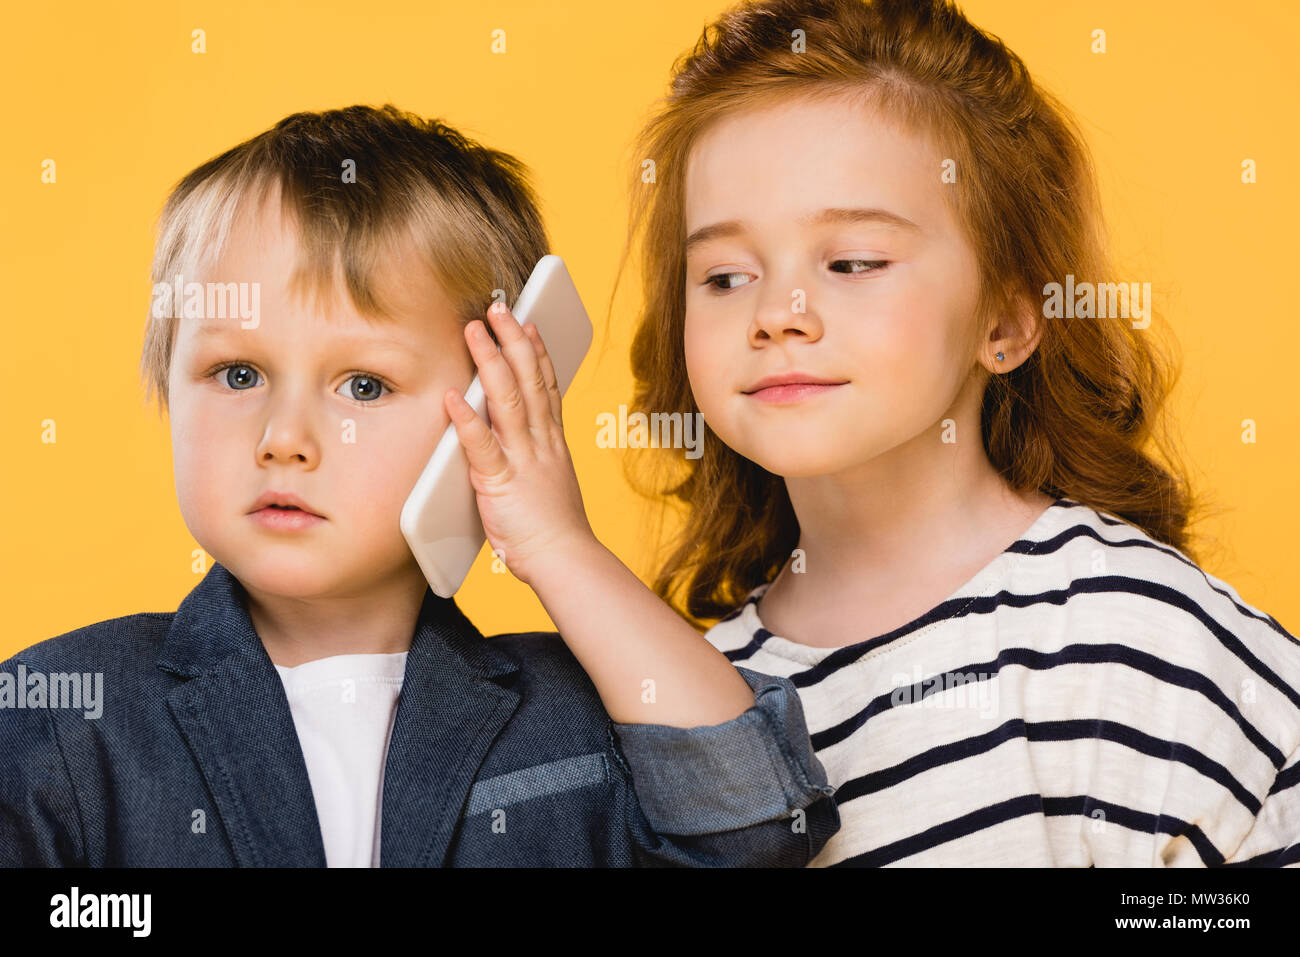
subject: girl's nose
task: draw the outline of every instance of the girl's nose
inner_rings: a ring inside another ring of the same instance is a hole
[[[775,293],[763,297],[757,308],[749,328],[749,337],[752,345],[767,341],[778,341],[792,338],[811,341],[819,339],[822,334],[822,324],[820,318],[812,307],[804,289],[795,287],[784,293]]]

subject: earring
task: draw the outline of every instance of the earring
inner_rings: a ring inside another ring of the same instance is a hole
[[[1004,361],[1004,354],[1001,350],[995,354],[995,359],[998,361]]]

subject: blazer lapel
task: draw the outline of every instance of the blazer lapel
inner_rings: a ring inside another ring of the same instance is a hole
[[[223,566],[216,562],[177,611],[158,658],[157,667],[188,680],[169,694],[167,704],[205,779],[239,866],[326,866],[324,848],[308,774],[282,683],[253,627],[245,605],[243,588]]]
[[[216,562],[177,610],[157,660],[158,668],[188,680],[168,695],[168,706],[207,783],[239,866],[326,866],[324,848],[310,782],[282,682],[253,627],[241,584]],[[498,734],[517,708],[521,696],[510,688],[519,666],[494,649],[452,601],[426,591],[408,655],[385,766],[380,821],[382,866],[443,866],[477,772]]]
[[[521,696],[510,688],[519,666],[496,651],[450,599],[441,598],[428,589],[426,593],[408,656],[384,773],[381,821],[381,864],[387,867],[427,867],[445,864],[454,833],[483,760],[501,730],[517,707]]]

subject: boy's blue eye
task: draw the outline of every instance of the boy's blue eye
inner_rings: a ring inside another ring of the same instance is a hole
[[[368,403],[383,396],[386,391],[392,391],[385,381],[375,376],[360,372],[355,372],[350,374],[344,385],[350,384],[349,397],[358,402]],[[246,391],[260,384],[260,374],[252,365],[241,362],[231,362],[217,368],[211,375],[215,375],[224,372],[226,385],[233,390]],[[343,394],[341,385],[338,394]]]
[[[376,378],[360,374],[355,374],[346,381],[352,383],[351,390],[351,395],[355,400],[366,402],[377,398],[382,394],[384,387],[383,383]]]
[[[257,384],[256,380],[258,373],[249,366],[240,364],[234,364],[226,367],[226,382],[232,389],[243,390],[251,387]]]

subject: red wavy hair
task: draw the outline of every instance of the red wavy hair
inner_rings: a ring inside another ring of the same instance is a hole
[[[976,252],[983,282],[976,321],[986,323],[1016,302],[1040,303],[1045,284],[1071,275],[1103,283],[1114,274],[1093,164],[1080,127],[1065,106],[1033,81],[1023,61],[995,37],[975,27],[950,0],[773,0],[734,6],[706,28],[693,49],[674,65],[670,92],[637,138],[635,155],[655,161],[655,183],[643,182],[640,164],[632,176],[632,220],[618,275],[639,241],[643,296],[631,354],[635,383],[633,411],[697,410],[688,382],[684,352],[684,172],[691,148],[718,117],[794,95],[859,91],[906,124],[935,138],[963,174],[947,195]],[[1017,369],[991,377],[983,395],[980,427],[987,456],[1012,489],[1071,498],[1122,518],[1191,556],[1190,515],[1199,508],[1171,428],[1163,423],[1166,399],[1178,376],[1171,345],[1157,341],[1155,315],[1149,329],[1134,329],[1128,319],[1045,319],[1038,349]],[[653,582],[654,590],[697,626],[722,616],[778,572],[797,544],[799,529],[783,480],[734,452],[709,431],[697,460],[667,451],[626,458],[634,486],[682,507],[684,526]],[[795,30],[803,30],[807,49],[791,49]],[[648,484],[639,468],[649,461],[655,466]]]

